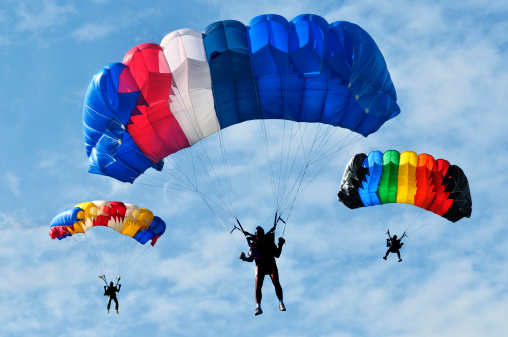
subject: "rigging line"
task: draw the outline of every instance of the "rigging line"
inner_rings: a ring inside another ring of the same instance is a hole
[[[199,134],[196,129],[195,124],[191,120],[190,116],[188,112],[190,109],[185,106],[187,105],[183,103],[183,97],[180,95],[179,99],[182,99],[181,105],[186,107],[185,114],[189,122],[192,127],[195,134],[200,140],[206,137],[200,137],[204,134],[200,131]],[[225,192],[225,187],[221,184],[217,174],[213,165],[211,165],[211,161],[205,148],[204,145],[201,144],[203,150],[207,158],[211,168],[216,177],[220,187],[221,192]],[[226,158],[225,169],[226,172],[230,171],[227,168],[227,157],[225,157],[224,146],[223,147],[222,135],[220,132],[220,126],[217,119],[217,130],[221,144],[221,148],[223,152],[223,165],[224,163],[224,158]],[[219,192],[215,185],[214,181],[210,177],[208,174],[208,170],[204,169],[207,174],[210,182],[214,188],[217,195],[225,207],[226,207],[225,203],[223,202]],[[229,187],[228,191],[230,198],[230,205],[233,205],[231,193],[232,189],[228,172],[226,176],[227,182]],[[175,87],[179,93],[179,91],[175,81]],[[187,77],[187,87],[189,84],[189,80]],[[201,162],[202,162],[201,158],[199,157]],[[193,110],[193,106],[191,109]],[[200,141],[197,142],[201,143]]]
[[[342,150],[342,149],[347,147],[363,139],[364,137],[356,133],[352,139],[349,139],[350,135],[354,133],[352,130],[348,135],[340,140],[332,146],[323,154],[315,159],[311,164],[313,165],[318,162],[330,156],[332,157]]]
[[[299,191],[308,168],[310,164],[307,161],[305,166],[301,171],[301,179],[299,174],[299,176],[298,176],[288,194],[288,198],[285,200],[289,200],[289,198],[291,194],[291,192],[296,186],[298,183],[298,187],[296,191],[295,196],[292,201],[290,211],[292,210],[292,206],[296,200],[296,198],[299,194]],[[315,137],[311,146],[311,152],[314,147],[316,142],[316,137]],[[318,127],[318,131],[320,127],[320,125],[319,124]],[[286,209],[288,208],[284,208],[284,212]]]
[[[273,199],[275,208],[277,210],[279,209],[277,193],[275,189],[274,175],[273,172],[271,164],[271,158],[269,149],[268,144],[266,129],[265,123],[264,119],[261,119],[262,131],[262,133],[265,145],[265,153],[267,158],[271,184],[272,190]]]
[[[270,178],[272,190],[272,195],[275,209],[278,210],[277,197],[277,193],[275,189],[274,178],[272,169],[271,164],[271,158],[268,146],[268,142],[267,138],[266,127],[264,123],[263,109],[260,103],[260,95],[255,75],[251,64],[251,70],[253,81],[253,86],[255,91],[256,97],[256,101],[258,109],[259,115],[259,119],[261,120],[262,132],[262,136],[264,140],[265,146],[265,153],[267,160],[268,167]],[[252,55],[249,49],[249,55],[252,56]]]
[[[281,195],[284,196],[286,192],[287,185],[292,175],[293,170],[295,166],[296,160],[299,153],[300,145],[301,147],[302,143],[299,143],[292,161],[290,166],[291,157],[290,159],[290,157],[291,149],[293,144],[293,140],[294,136],[293,131],[295,124],[299,125],[299,123],[293,122],[291,122],[291,127],[288,144],[289,142],[287,154],[285,161],[285,169],[284,184],[281,186],[284,186],[283,191],[282,189]],[[283,140],[282,145],[285,141]],[[288,167],[290,167],[289,169],[288,171]]]
[[[75,252],[76,251],[81,255],[81,259],[86,263],[87,263],[92,270],[97,271],[97,267],[93,264],[91,260],[91,256],[78,242],[74,242],[78,240],[73,238],[73,234],[72,236],[64,239],[65,244],[69,246],[71,251]]]
[[[298,145],[296,152],[294,156],[292,156],[292,161],[291,166],[288,173],[288,168],[289,164],[286,165],[285,169],[287,177],[284,181],[284,187],[280,195],[279,199],[282,200],[289,198],[291,192],[287,192],[290,179],[297,160],[299,156],[298,154],[302,153],[305,158],[305,151],[303,139],[305,135],[300,133],[300,138],[297,139]],[[301,128],[301,124],[297,123],[298,127],[297,130],[291,138],[295,138]],[[293,185],[297,184],[300,173],[299,173],[295,179]],[[290,149],[288,146],[288,163],[289,163]],[[302,173],[303,166],[299,169]],[[278,209],[282,208],[279,201],[279,207]],[[290,145],[292,144],[292,140],[290,138]],[[302,152],[300,152],[300,149],[303,149]],[[304,126],[307,128],[307,125]],[[291,132],[293,135],[292,129]]]
[[[299,154],[302,154],[305,158],[304,137],[304,133],[298,138],[295,136],[297,135],[301,125],[300,123],[297,123],[298,127],[297,130],[291,138],[295,138],[298,142],[298,146],[294,156],[292,156],[292,161],[291,166],[288,173],[289,160],[290,152],[290,147],[288,150],[288,159],[285,170],[287,174],[287,178],[284,182],[284,188],[281,194],[282,195],[281,199],[283,200],[289,198],[291,193],[292,188],[288,191],[289,180],[291,179],[292,173],[296,166],[297,159],[299,158]],[[294,180],[293,185],[297,183],[301,173],[305,165],[301,165],[300,172]],[[292,140],[290,138],[290,145],[292,144]],[[302,149],[302,152],[299,150]]]
[[[223,133],[219,133],[219,137],[221,150],[223,159],[223,162],[227,185],[228,187],[228,192],[230,203],[229,201],[230,209],[231,213],[236,217],[236,211],[234,203],[232,194],[233,194],[231,181],[230,177],[229,166],[227,158],[227,155],[222,134]]]
[[[319,148],[321,152],[324,147],[333,136],[339,127],[339,122],[337,122],[337,125],[330,126],[328,130],[329,131],[331,127],[331,129],[334,131],[329,132],[325,135],[323,132],[323,135],[322,141],[319,145]],[[345,109],[344,114],[344,115],[347,114],[348,110],[352,107],[352,104],[351,104]],[[338,142],[340,143],[343,141],[341,140]],[[346,97],[341,98],[344,100],[345,98]],[[325,153],[328,152],[330,151],[325,151]],[[342,127],[339,128],[343,129]]]
[[[225,190],[224,186],[220,182],[218,174],[217,174],[206,149],[203,142],[199,141],[197,146],[200,146],[208,163],[208,166],[216,179],[212,178],[206,164],[205,163],[202,158],[202,155],[198,152],[196,147],[190,147],[191,151],[195,152],[195,157],[197,157],[201,166],[206,174],[206,176],[199,172],[201,171],[195,168],[194,160],[192,160],[192,165],[194,169],[192,171],[194,175],[198,174],[201,178],[205,178],[205,180],[213,189],[218,198],[221,199],[222,204],[226,204],[221,197],[221,192],[224,192]],[[181,174],[185,176],[184,170],[177,168]],[[197,182],[193,185],[197,188]],[[216,132],[219,133],[219,139],[221,135],[220,132]],[[219,188],[215,185],[218,184]]]
[[[316,161],[316,157],[317,157],[324,152],[326,152],[325,147],[327,145],[334,135],[339,127],[331,126],[332,125],[327,125],[322,128],[321,134],[316,137],[316,150],[311,154],[311,158],[309,160],[309,164],[312,165],[312,163]]]
[[[152,175],[146,172],[140,175],[140,177],[144,178],[153,184],[157,184],[150,180],[150,179],[159,181],[160,182],[169,185],[173,185],[176,187],[168,187],[168,188],[176,190],[189,190],[191,191],[195,189],[194,185],[191,183],[187,185],[185,183],[182,185],[178,185],[173,182],[166,180],[160,178],[156,176],[152,176]],[[137,182],[135,179],[133,183]]]
[[[84,241],[86,245],[88,245],[91,252],[92,254],[93,252],[95,262],[99,269],[100,267],[101,269],[100,263],[100,259],[99,259],[97,250],[95,249],[96,247],[93,235],[93,233],[89,233],[89,230],[95,226],[91,226],[90,228],[83,233],[86,240],[82,240]]]
[[[310,165],[310,163],[307,163],[305,167],[303,167],[299,176],[301,175],[301,178],[299,178],[295,179],[295,183],[291,189],[291,191],[294,189],[299,181],[298,188],[294,196],[293,200],[291,204],[290,211],[291,212],[293,205],[300,193],[299,191],[302,184],[308,168]],[[284,207],[284,211],[290,206],[288,205]],[[288,198],[291,194],[292,196],[292,191],[289,193],[288,194]],[[314,177],[317,176],[317,172],[314,176]],[[308,186],[309,182],[306,186]],[[286,199],[286,200],[290,200],[288,199]]]
[[[229,234],[233,240],[238,250],[240,251],[240,249],[237,243],[232,234],[232,231],[229,230],[222,221],[217,215],[215,215],[216,217],[223,226],[229,233]]]
[[[201,141],[205,138],[200,130],[196,130],[196,126],[199,127],[199,125],[195,125],[189,114],[189,110],[195,111],[192,105],[189,109],[183,102],[181,99],[181,105],[186,108],[182,110],[186,113],[184,113],[196,136],[199,140],[198,141],[204,152],[211,168],[216,178],[215,180],[219,182],[219,186],[222,193],[225,190],[219,179],[214,167],[211,163],[210,158],[205,147]],[[226,177],[228,185],[228,190],[230,202],[229,203],[233,208],[233,203],[231,193],[232,189],[230,180],[226,154],[222,136],[220,132],[220,126],[217,121],[216,127],[217,127],[221,148],[223,155],[223,163],[225,167]],[[212,184],[218,197],[222,200],[218,189],[215,186],[214,180],[208,175],[209,182],[211,184]],[[204,169],[208,174],[208,170],[204,167],[203,161],[200,159]],[[194,169],[195,182],[196,180],[196,169]],[[179,92],[178,88],[175,83],[175,88],[177,92]],[[195,151],[198,157],[200,158],[199,152]],[[175,95],[179,99],[183,98],[181,96]],[[222,201],[224,207],[226,207],[226,203]],[[194,113],[195,117],[197,115]],[[197,183],[195,185],[197,188]]]
[[[148,250],[149,246],[146,246],[138,257],[131,263],[127,266],[126,265],[124,273],[127,273],[128,269],[129,271],[130,269],[139,258]]]
[[[154,159],[153,155],[147,155],[139,151],[135,150],[137,152],[141,153],[152,160],[153,163]],[[145,132],[136,125],[135,126],[139,131],[145,135],[147,134]],[[158,119],[158,117],[154,110],[149,106],[147,108],[154,112],[155,115]],[[174,165],[174,167],[178,169],[179,169],[179,165],[178,165],[175,160]],[[158,135],[158,133],[155,129],[152,124],[150,124],[157,135]],[[173,138],[173,145],[176,145],[176,142],[174,141],[174,137],[169,137],[172,138]],[[183,172],[182,168],[181,170],[180,168],[180,172]],[[132,150],[133,150],[132,147],[128,147]],[[157,137],[161,138],[160,135]],[[170,135],[169,131],[168,134],[169,135]],[[169,171],[165,171],[166,173]],[[184,176],[186,175],[184,174],[183,174]]]
[[[199,173],[200,170],[195,168],[193,160],[192,162],[194,169],[191,171],[195,174],[199,174],[203,178],[204,178],[208,185],[212,187],[215,194],[222,204],[225,209],[227,207],[226,202],[222,199],[220,191],[224,192],[224,187],[221,183],[218,175],[215,170],[214,165],[212,165],[211,161],[208,155],[207,151],[202,142],[199,142],[202,149],[209,164],[211,171],[216,178],[215,180],[210,176],[209,172],[206,168],[206,166],[196,148],[191,147],[191,151],[193,151],[196,153],[196,157],[198,158],[202,168],[206,175]],[[179,173],[185,176],[184,170],[178,167]],[[197,183],[193,185],[195,189],[198,189]],[[219,188],[217,188],[215,181],[218,181]]]
[[[229,230],[219,217],[210,206],[203,197],[203,200],[207,205],[210,209],[212,213],[213,213],[222,225],[229,234],[233,240],[238,249],[240,250],[236,241],[232,235],[231,231]]]
[[[284,149],[286,130],[286,121],[288,118],[288,108],[289,104],[288,100],[289,86],[290,61],[289,48],[289,41],[290,29],[288,29],[288,51],[286,54],[286,72],[285,70],[286,77],[280,73],[281,85],[285,79],[285,83],[284,104],[284,113],[283,132],[283,136],[281,144],[281,158],[279,164],[279,174],[277,192],[276,213],[280,210],[281,205],[279,200],[284,198],[285,187],[289,178],[287,170],[287,163],[284,167],[284,172],[286,173],[284,176],[284,180],[282,186],[284,187],[281,191],[281,175],[283,167],[283,159]],[[287,152],[287,157],[289,160],[289,156],[291,149],[292,141],[289,141]],[[272,36],[273,32],[270,24],[269,27],[270,31],[270,36]],[[290,135],[292,134],[293,124],[291,124],[291,131]]]
[[[440,222],[441,219],[435,219],[437,220],[433,220],[427,223],[425,223],[416,228],[412,233],[413,234],[419,230],[425,227],[429,227],[434,225]]]
[[[296,186],[299,182],[299,181],[303,180],[305,176],[305,172],[307,168],[307,166],[302,166],[299,172],[296,176],[291,182],[291,187],[287,187],[287,188],[284,195],[282,196],[280,209],[281,208],[283,210],[281,213],[286,209],[286,204],[293,194]],[[288,186],[290,185],[288,181]]]
[[[281,145],[279,168],[277,192],[278,198],[280,198],[280,195],[284,193],[284,190],[281,191],[281,186],[282,181],[281,177],[283,165],[284,152],[284,148],[286,132],[286,123],[287,105],[287,101],[284,103],[286,104],[285,113],[283,124],[283,129]],[[291,147],[291,142],[289,142],[287,155],[288,153],[288,157],[289,155]],[[280,203],[277,203],[277,207],[276,210],[278,211],[280,207]],[[287,175],[285,175],[284,178],[284,184],[286,180]],[[286,167],[285,173],[287,173],[287,169]],[[287,85],[286,87],[286,92],[287,90]],[[283,185],[282,186],[285,186],[285,184]],[[287,96],[287,91],[286,94]]]
[[[126,246],[122,263],[122,274],[126,267],[131,265],[136,261],[132,262],[131,261],[133,257],[134,257],[137,252],[137,247],[135,247],[132,243],[141,244],[132,237],[129,238],[134,242],[130,242],[126,244]],[[148,248],[148,247],[149,246],[145,247]]]
[[[221,208],[220,205],[216,204],[218,203],[212,199],[208,197],[203,193],[201,191],[197,191],[198,194],[205,203],[212,211],[213,214],[216,215],[216,211],[214,210],[213,209],[210,204],[216,205],[217,209],[221,210],[226,214],[232,218],[235,218],[233,214],[228,211],[229,210],[225,208]]]
[[[288,212],[288,214],[286,218],[286,222],[287,222],[291,213],[292,209],[297,197],[298,197],[299,193],[298,192],[299,191],[301,186],[303,182],[303,176],[299,183],[298,186],[297,193],[296,191],[295,195],[291,204],[291,206]],[[307,166],[304,171],[303,175],[304,176],[308,166]],[[284,236],[286,226],[284,226],[283,234]],[[284,211],[285,213],[285,208]]]
[[[281,209],[285,210],[285,206],[286,202],[290,199],[297,184],[304,179],[306,171],[308,167],[308,165],[304,165],[298,170],[300,170],[296,177],[293,179],[291,188],[288,188],[286,193],[285,194],[282,199],[281,205]]]
[[[171,192],[169,189],[163,186],[151,184],[147,184],[136,181],[133,183],[137,184],[152,187],[159,188],[169,192]],[[204,207],[203,207],[201,203],[194,202],[180,194],[179,193],[179,198],[184,199],[195,206],[196,206],[205,210],[208,210]],[[209,200],[215,204],[218,209],[220,209],[225,212],[225,213],[230,215],[226,208],[223,207],[215,201],[213,199],[209,198]],[[203,197],[199,194],[201,193],[204,197],[204,193],[198,189],[194,189],[196,190],[189,190],[189,192],[192,192],[198,194],[202,199]]]
[[[147,105],[146,107],[152,111],[159,121],[160,120],[158,117],[156,112],[151,106]],[[158,134],[158,131],[154,128],[152,124],[150,123],[154,132],[157,134],[160,140],[161,138],[160,134],[159,136]],[[141,132],[146,135],[137,125],[135,125],[137,129]],[[175,162],[173,163],[176,165],[174,165],[177,169],[179,168],[177,163]],[[174,137],[171,137],[169,138],[173,138],[173,145],[176,145],[176,142],[174,141]],[[117,119],[119,118],[115,115],[113,116]],[[123,127],[123,124],[119,123],[122,127]],[[152,160],[153,162],[154,158],[152,155]],[[173,136],[169,133],[168,131],[168,135]],[[150,158],[150,157],[143,153],[146,156]],[[196,172],[196,170],[192,170],[195,172]],[[218,193],[219,197],[220,199],[220,195]],[[215,185],[213,185],[214,187],[215,189]],[[93,109],[90,110],[94,111]],[[94,119],[96,118],[91,117]],[[180,143],[179,141],[178,145]],[[182,170],[179,171],[182,172]],[[168,172],[166,171],[165,171],[166,173]],[[206,154],[206,149],[205,152]],[[102,115],[101,113],[100,115]],[[191,125],[193,125],[192,123]],[[195,129],[194,131],[196,131]],[[137,152],[139,152],[138,150]],[[132,151],[132,148],[131,149]],[[211,179],[210,180],[211,182]]]
[[[331,160],[333,157],[334,156],[330,156],[329,158],[318,171],[317,173],[313,175],[313,176],[306,184],[302,189],[297,192],[293,201],[293,205],[298,196],[305,190],[326,166]],[[335,153],[337,153],[344,148],[352,144],[353,143],[350,143],[343,146],[338,149],[337,149]],[[351,131],[348,137],[353,132]]]
[[[182,187],[182,189],[173,188],[165,186],[164,189],[167,190],[171,189],[176,190],[184,190],[196,192],[198,189],[197,185],[192,185],[192,189],[189,185],[189,187]],[[152,176],[146,173],[142,174],[144,175],[141,175],[144,179],[149,180],[148,177],[155,179],[164,183],[169,183],[169,182],[154,176]],[[141,183],[136,180],[134,183],[138,183],[138,184],[157,187],[161,187],[160,186],[151,182],[151,185]],[[179,172],[182,177],[188,179],[184,173],[182,173],[184,169],[176,168]],[[213,182],[209,184],[213,187]],[[192,170],[194,172],[198,170]],[[170,157],[166,158],[167,159]],[[217,189],[216,192],[217,194]]]

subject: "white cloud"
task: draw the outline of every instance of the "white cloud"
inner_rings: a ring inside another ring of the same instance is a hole
[[[20,179],[15,175],[14,174],[9,172],[9,173],[6,174],[3,179],[13,194],[17,197],[20,195],[19,183]]]
[[[88,23],[83,26],[77,29],[72,32],[72,36],[78,41],[93,41],[99,39],[105,38],[106,37],[115,31],[115,27],[110,24],[103,23],[99,23],[91,24],[93,23]]]
[[[20,18],[15,27],[21,32],[28,31],[35,33],[50,28],[64,24],[67,20],[66,15],[75,11],[72,5],[67,5],[61,6],[57,4],[55,0],[44,0],[35,2],[34,1],[24,2],[20,2],[16,11],[16,15]]]

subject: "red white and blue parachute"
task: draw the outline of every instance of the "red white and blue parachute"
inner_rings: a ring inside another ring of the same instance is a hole
[[[330,24],[320,16],[305,14],[288,21],[279,15],[261,15],[251,20],[247,26],[240,22],[231,20],[217,22],[210,25],[201,33],[191,29],[182,29],[166,35],[160,44],[145,43],[131,49],[124,58],[123,63],[111,63],[95,74],[87,90],[83,112],[83,123],[89,172],[109,176],[124,182],[132,182],[150,166],[161,171],[165,157],[194,144],[206,137],[230,126],[250,120],[278,119],[296,122],[319,123],[345,128],[365,136],[377,131],[386,121],[398,115],[400,110],[396,102],[396,93],[384,59],[374,40],[360,26],[342,20]]]

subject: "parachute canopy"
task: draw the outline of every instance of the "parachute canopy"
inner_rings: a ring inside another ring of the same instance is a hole
[[[52,239],[57,239],[61,240],[74,235],[79,235],[98,226],[108,227],[116,231],[121,234],[131,237],[143,245],[150,240],[153,247],[159,237],[165,233],[166,225],[164,221],[149,210],[132,204],[126,204],[116,201],[94,201],[92,202],[85,202],[65,210],[58,214],[51,222],[49,234]]]
[[[347,165],[343,176],[338,194],[338,199],[351,209],[368,206],[380,205],[388,203],[404,203],[414,205],[439,215],[455,223],[464,217],[470,218],[472,210],[472,202],[467,178],[461,168],[443,159],[434,159],[431,155],[423,153],[419,155],[411,151],[399,152],[395,150],[390,150],[383,153],[379,151],[374,151],[367,154],[361,153],[354,156]]]
[[[345,128],[365,136],[377,131],[384,122],[400,114],[395,90],[384,59],[373,39],[361,27],[341,20],[330,24],[319,15],[303,14],[289,21],[278,15],[262,15],[252,19],[248,25],[232,20],[216,22],[206,27],[202,33],[189,29],[174,31],[163,38],[161,44],[145,43],[131,49],[125,56],[122,63],[110,63],[94,75],[86,93],[83,112],[84,133],[89,172],[109,176],[121,181],[132,182],[150,166],[161,171],[166,156],[188,147],[208,136],[230,126],[250,120],[279,119],[297,122],[320,123]]]

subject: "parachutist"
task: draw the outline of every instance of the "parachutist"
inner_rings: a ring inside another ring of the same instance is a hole
[[[269,275],[275,288],[276,294],[279,300],[279,309],[282,311],[286,311],[283,301],[283,292],[279,280],[278,270],[275,259],[280,257],[283,245],[286,241],[281,237],[278,238],[278,248],[275,244],[275,238],[273,233],[274,228],[265,234],[263,228],[258,225],[254,235],[244,232],[249,243],[249,250],[247,256],[242,252],[239,257],[241,260],[249,262],[256,261],[256,270],[255,277],[256,287],[255,294],[256,304],[255,315],[259,315],[263,313],[261,306],[262,293],[261,290],[265,275]]]
[[[399,259],[398,262],[402,261],[400,254],[400,249],[404,243],[400,242],[406,235],[405,231],[404,233],[400,239],[397,239],[397,235],[393,235],[393,237],[391,237],[389,232],[388,230],[387,234],[390,238],[385,240],[387,240],[387,247],[389,247],[383,259],[386,260],[389,253],[396,253]]]
[[[110,286],[104,286],[104,296],[108,296],[107,312],[109,313],[111,302],[113,299],[115,302],[115,309],[117,314],[119,314],[119,310],[118,312],[119,306],[118,301],[116,296],[116,292],[120,292],[121,284],[113,285],[115,284],[111,281],[109,285]],[[119,277],[116,278],[119,280]]]

